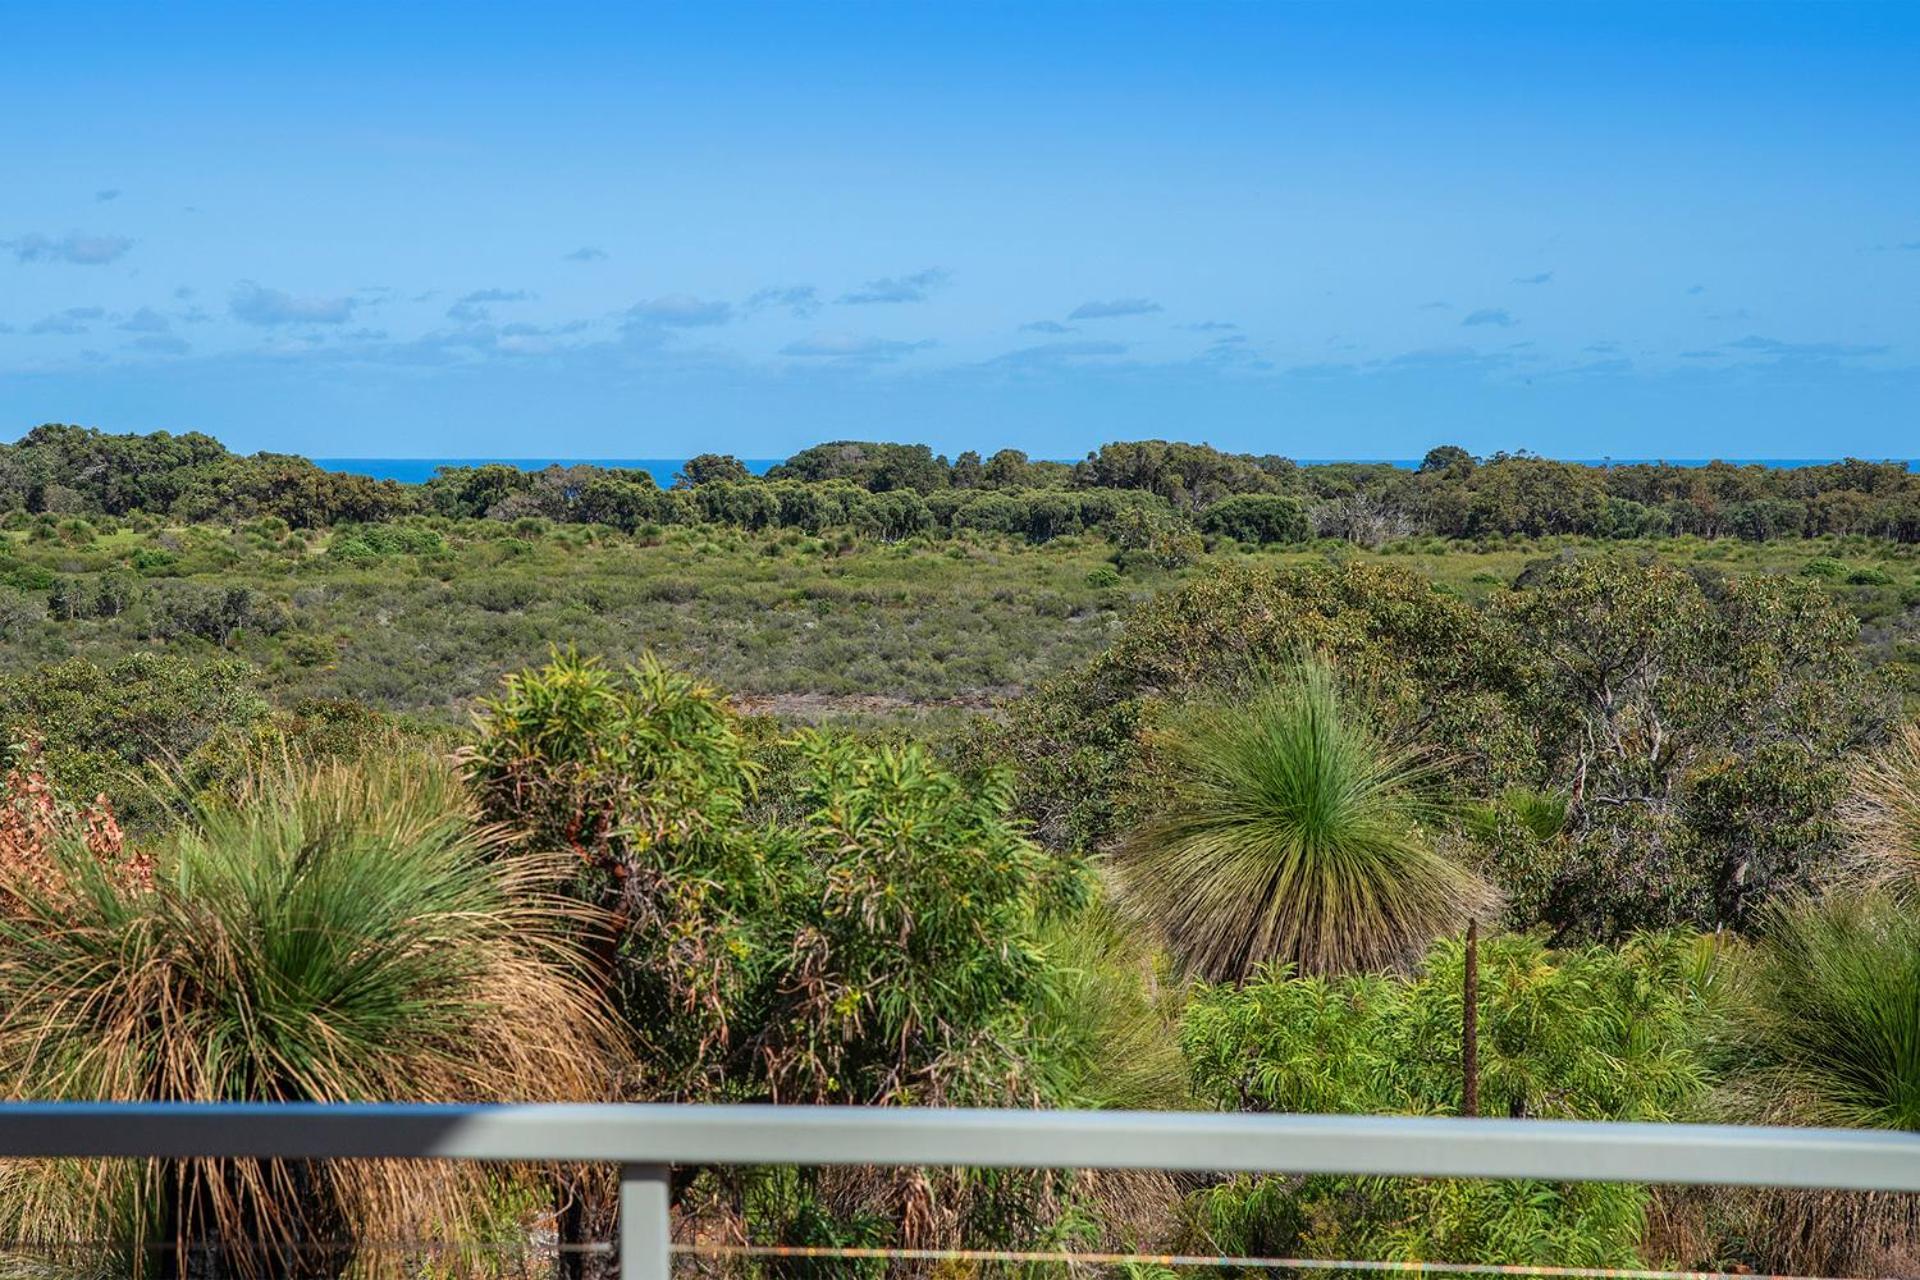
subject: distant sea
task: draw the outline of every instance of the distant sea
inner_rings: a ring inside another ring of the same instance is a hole
[[[315,458],[315,464],[325,469],[409,483],[422,483],[431,478],[438,469],[499,463],[533,471],[556,465],[587,465],[648,471],[660,486],[668,488],[685,464],[686,459],[617,459],[595,458],[552,459],[512,458]],[[1756,465],[1781,469],[1828,464],[1839,459],[1733,459],[1734,465]],[[1584,466],[1619,465],[1658,461],[1681,467],[1705,466],[1707,459],[1581,459]],[[752,474],[763,474],[783,459],[743,459],[744,464]],[[1419,465],[1418,460],[1383,460],[1396,467],[1412,469]],[[1366,460],[1301,459],[1302,465],[1322,465],[1337,461],[1380,461]],[[1920,459],[1907,462],[1908,470],[1920,472]]]

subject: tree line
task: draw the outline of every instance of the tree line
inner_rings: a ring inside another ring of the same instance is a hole
[[[1458,446],[1437,446],[1414,469],[1383,463],[1299,464],[1285,457],[1224,452],[1203,444],[1150,440],[1105,444],[1077,463],[1035,460],[1015,449],[943,457],[925,445],[845,441],[813,445],[756,478],[736,457],[709,453],[690,459],[666,490],[646,471],[579,464],[528,471],[503,464],[446,468],[419,486],[325,470],[296,455],[236,455],[204,433],[116,435],[76,426],[45,425],[0,448],[0,509],[57,515],[146,515],[190,522],[278,517],[296,528],[381,523],[416,515],[512,520],[530,516],[638,531],[652,526],[716,523],[748,528],[841,529],[889,539],[976,529],[1045,540],[1082,531],[1114,536],[1142,525],[1263,544],[1327,537],[1369,545],[1417,535],[1472,539],[1567,535],[1617,539],[1688,535],[1756,541],[1828,535],[1920,541],[1920,479],[1901,462],[1848,461],[1789,468],[1727,463],[1586,465],[1518,453],[1477,458]]]

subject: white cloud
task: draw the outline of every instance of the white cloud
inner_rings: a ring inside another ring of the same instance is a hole
[[[818,334],[787,344],[780,352],[788,356],[874,362],[895,360],[901,356],[935,345],[931,340],[903,341],[843,334]]]
[[[1511,327],[1519,323],[1505,308],[1482,308],[1469,313],[1461,322],[1464,327],[1492,326],[1499,327]]]
[[[149,307],[142,306],[117,326],[124,331],[140,333],[167,333],[171,328],[171,321],[165,316]]]
[[[350,319],[357,304],[351,296],[327,297],[298,297],[281,290],[267,288],[252,282],[242,282],[234,291],[229,303],[231,314],[246,323],[261,326],[275,326],[291,324],[338,324]]]
[[[22,263],[61,262],[77,265],[104,265],[122,258],[133,246],[134,241],[129,238],[112,235],[96,235],[74,232],[57,238],[37,233],[31,233],[10,241],[0,242],[0,246],[12,251],[17,261]]]
[[[67,308],[44,318],[26,330],[29,335],[75,335],[88,333],[92,323],[105,318],[104,308],[96,306]]]
[[[1160,312],[1164,309],[1160,304],[1149,299],[1138,297],[1127,297],[1109,300],[1090,300],[1075,308],[1067,317],[1071,320],[1080,320],[1114,318],[1142,315]]]
[[[750,312],[756,312],[770,308],[780,308],[788,311],[797,318],[807,318],[817,313],[821,306],[818,290],[810,285],[778,286],[759,289],[746,300],[745,307]]]
[[[638,302],[625,313],[628,326],[660,326],[676,328],[722,325],[730,321],[733,315],[732,305],[724,300],[703,300],[687,294],[673,294]]]
[[[843,304],[877,304],[923,302],[935,291],[948,283],[951,277],[946,270],[939,268],[928,268],[921,271],[899,277],[883,277],[870,280],[857,289],[842,294],[836,301]]]

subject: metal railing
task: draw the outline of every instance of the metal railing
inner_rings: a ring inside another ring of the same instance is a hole
[[[947,1166],[1312,1173],[1644,1182],[1920,1192],[1920,1133],[1657,1124],[1440,1118],[827,1107],[650,1105],[0,1104],[0,1157],[390,1158],[520,1162],[608,1162],[621,1166],[618,1250],[622,1280],[667,1280],[671,1266],[668,1171],[675,1164]]]

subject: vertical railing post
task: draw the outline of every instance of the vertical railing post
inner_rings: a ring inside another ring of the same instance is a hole
[[[618,1227],[619,1280],[670,1280],[670,1254],[669,1167],[661,1164],[628,1164],[621,1167]]]

